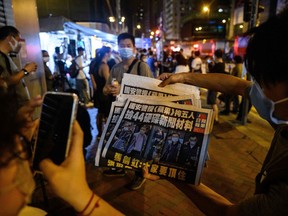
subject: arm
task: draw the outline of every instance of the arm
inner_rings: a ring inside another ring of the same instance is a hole
[[[210,216],[208,215],[230,216],[237,216],[238,214],[238,207],[222,196],[203,184],[198,185],[198,186],[186,184],[182,182],[178,181],[173,181],[172,184],[173,184],[180,190],[189,198],[193,201],[193,202],[204,214]]]
[[[38,126],[38,121],[33,120],[33,115],[36,108],[41,106],[42,102],[42,99],[40,95],[32,99],[20,108],[18,109],[16,117],[17,121],[22,127],[20,132],[27,140],[31,140],[33,136],[37,126]]]
[[[97,89],[97,85],[95,79],[94,80],[94,75],[92,74],[90,74],[90,76],[93,88],[95,91]]]
[[[103,78],[104,76],[104,78],[107,84],[110,74],[109,68],[107,64],[102,64],[100,67],[100,74]]]
[[[182,73],[178,73],[180,74],[161,74],[158,78],[164,81],[158,85],[161,87],[163,87],[169,84],[176,83],[184,83],[189,84],[208,89],[225,93],[231,94],[244,95],[246,89],[250,84],[251,86],[251,82],[235,77],[224,74],[217,73],[209,74]]]
[[[70,204],[78,212],[82,212],[83,215],[89,215],[93,216],[100,215],[122,215],[119,211],[115,209],[95,194],[91,199],[92,191],[91,191],[86,180],[85,163],[83,153],[83,133],[78,123],[76,121],[73,127],[73,131],[71,147],[69,155],[63,163],[59,167],[53,163],[48,159],[41,161],[40,166],[49,183],[50,183],[56,194]],[[99,207],[93,207],[98,203]],[[92,211],[91,215],[88,213]],[[89,202],[90,198],[92,202]]]
[[[23,69],[21,69],[18,73],[14,74],[13,75],[6,78],[5,79],[5,80],[9,86],[12,85],[17,85],[20,81],[25,75],[25,70],[30,74],[32,72],[37,70],[37,64],[33,62],[31,63],[29,63],[25,65]]]
[[[120,87],[121,87],[119,83],[116,85],[112,85],[111,82],[112,78],[111,75],[113,74],[113,70],[114,66],[111,71],[107,80],[106,79],[106,83],[103,89],[103,94],[106,95],[106,96],[112,94],[110,95],[117,96],[120,92]]]

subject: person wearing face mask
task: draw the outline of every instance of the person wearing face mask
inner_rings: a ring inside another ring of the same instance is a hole
[[[47,91],[54,91],[53,84],[54,78],[52,73],[50,69],[47,65],[47,61],[48,63],[50,59],[49,53],[45,50],[42,50],[42,57],[43,61],[44,69],[45,74],[46,82]]]
[[[185,83],[207,88],[225,93],[230,93],[249,97],[252,104],[262,118],[268,121],[275,130],[275,133],[269,149],[261,169],[255,179],[255,193],[250,197],[248,197],[236,203],[235,204],[203,184],[197,185],[190,185],[177,182],[172,183],[187,195],[198,207],[205,215],[231,215],[235,216],[242,215],[248,216],[263,215],[288,215],[288,210],[287,206],[288,200],[288,114],[288,72],[287,74],[288,43],[283,43],[288,37],[288,33],[284,29],[288,29],[288,7],[281,12],[275,16],[270,18],[265,22],[257,27],[251,29],[247,34],[251,36],[246,50],[245,61],[246,69],[253,79],[249,81],[232,76],[228,76],[224,74],[188,74],[184,73],[175,75],[164,74],[159,77],[164,81],[159,86],[163,87],[168,84],[177,83]],[[271,55],[267,56],[267,53],[277,53],[277,55]]]
[[[171,136],[171,144],[166,147],[162,156],[162,160],[166,161],[167,162],[176,163],[178,160],[179,153],[179,149],[181,144],[179,140],[179,134],[177,132],[173,132]]]
[[[143,76],[154,78],[149,67],[146,62],[142,62],[135,57],[136,52],[135,41],[135,37],[128,33],[122,33],[117,37],[118,45],[118,51],[122,60],[119,64],[114,65],[110,72],[110,75],[103,89],[104,95],[112,95],[115,99],[118,94],[119,96],[121,84],[124,73],[128,73]],[[112,169],[104,171],[104,175],[109,176],[121,176],[125,175],[125,171],[122,169]],[[130,189],[134,190],[140,188],[143,183],[145,179],[139,176],[139,181],[135,181],[135,185],[131,184]]]
[[[198,155],[200,150],[200,146],[197,145],[197,138],[194,134],[193,136],[191,136],[187,142],[185,142],[181,145],[178,162],[182,164],[190,167],[193,166],[195,161],[197,161]]]
[[[133,134],[133,137],[127,149],[127,154],[129,154],[129,156],[136,157],[136,158],[141,156],[141,151],[142,153],[143,146],[145,146],[147,140],[147,136],[146,134],[148,130],[149,129],[145,126],[142,126],[139,131]]]
[[[29,116],[33,115],[35,109],[41,105],[42,101],[40,95],[31,100],[24,106],[17,108],[13,102],[14,98],[7,94],[0,93],[0,164],[0,216],[41,216],[48,215],[47,212],[29,205],[33,192],[35,188],[35,184],[31,170],[31,146],[30,140],[37,127],[37,121],[32,121]],[[69,155],[65,161],[59,166],[46,159],[40,162],[40,167],[43,172],[48,183],[57,195],[68,203],[74,208],[78,215],[123,215],[91,191],[86,180],[85,167],[83,153],[83,133],[78,123],[73,124],[73,133]]]
[[[20,51],[21,47],[20,42],[19,44],[20,38],[20,33],[15,27],[11,26],[4,26],[0,28],[0,66],[1,70],[0,73],[0,77],[5,80],[9,88],[7,89],[13,94],[17,95],[17,102],[19,107],[29,100],[30,97],[28,89],[23,78],[28,75],[32,72],[35,72],[37,68],[37,64],[33,62],[26,64],[20,71],[17,67],[9,55],[13,53],[15,55]]]
[[[135,44],[135,40],[134,36],[128,33],[123,33],[118,36],[117,41],[118,39],[118,51],[122,61],[114,66],[110,71],[110,75],[103,89],[103,93],[106,95],[110,95],[117,96],[120,92],[120,87],[124,73],[128,73],[143,76],[149,77],[153,77],[153,76],[149,67],[147,64],[135,58],[136,50]],[[116,79],[120,85],[116,86],[112,84],[112,78]]]

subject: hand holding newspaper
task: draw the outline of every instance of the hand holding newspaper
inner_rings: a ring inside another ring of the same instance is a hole
[[[200,99],[199,91],[197,87],[183,84],[176,84],[162,88],[157,87],[160,81],[150,78],[127,74],[126,73],[122,81],[120,94],[118,97],[118,101],[113,103],[108,120],[97,149],[95,161],[95,166],[102,166],[132,169],[142,169],[149,161],[148,168],[150,173],[166,178],[170,178],[179,180],[194,184],[199,184],[203,167],[206,159],[209,136],[212,128],[213,116],[212,110],[208,109],[202,109]]]

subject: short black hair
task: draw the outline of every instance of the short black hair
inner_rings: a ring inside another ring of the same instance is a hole
[[[15,27],[11,26],[4,26],[0,28],[0,41],[4,40],[6,37],[11,35],[11,36],[15,37],[20,35],[20,33]]]
[[[200,55],[200,51],[196,51],[195,50],[194,55],[199,57]]]
[[[288,45],[285,41],[287,40],[288,36],[288,32],[284,30],[288,28],[288,6],[282,12],[275,16],[270,18],[266,22],[255,28],[251,29],[248,33],[251,37],[250,37],[246,51],[245,60],[245,65],[247,70],[252,77],[258,82],[262,81],[266,84],[274,84],[278,82],[288,82],[287,64],[288,54],[287,56]]]
[[[83,51],[84,51],[86,50],[82,47],[78,47],[77,50],[78,52]]]
[[[130,39],[131,40],[134,47],[135,47],[135,38],[132,34],[126,33],[123,33],[119,34],[117,40],[119,45],[121,40]]]
[[[214,53],[215,57],[220,58],[224,57],[223,56],[223,51],[220,49],[216,49]]]
[[[240,55],[236,55],[233,57],[233,61],[234,60],[236,64],[240,64],[243,63],[243,60],[241,56]]]

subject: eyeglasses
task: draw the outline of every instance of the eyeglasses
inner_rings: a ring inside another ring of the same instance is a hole
[[[25,137],[21,136],[19,136],[20,142],[20,148],[16,147],[18,148],[9,154],[11,155],[5,159],[6,160],[0,161],[0,168],[5,167],[13,160],[15,159],[19,159],[24,161],[25,160],[29,160],[32,156],[31,142],[26,139]]]

